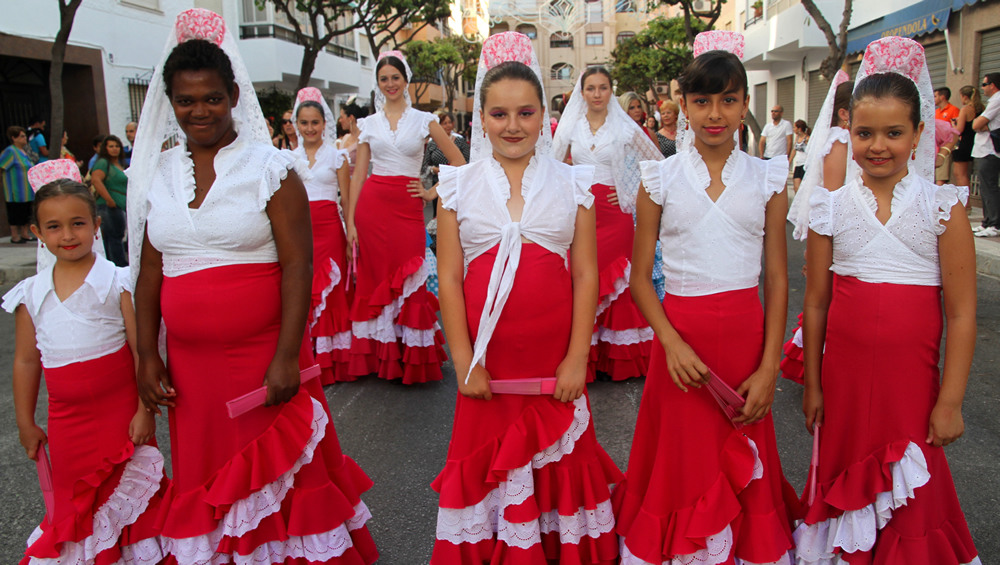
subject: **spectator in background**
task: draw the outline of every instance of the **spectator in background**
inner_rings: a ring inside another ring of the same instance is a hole
[[[977,88],[969,85],[960,88],[960,96],[963,105],[959,112],[956,122],[956,129],[962,134],[959,143],[952,154],[954,184],[958,186],[971,186],[970,179],[970,167],[972,160],[972,149],[976,133],[972,128],[973,120],[983,112],[985,108]]]
[[[421,181],[425,188],[429,190],[438,183],[439,166],[449,164],[447,159],[434,140],[430,139],[426,146],[421,169]],[[454,131],[455,120],[453,114],[442,109],[435,112],[439,123],[458,148],[467,162],[470,158],[470,144],[465,138]],[[433,201],[433,213],[436,218],[437,206],[437,197]]]
[[[676,102],[669,100],[660,101],[659,107],[661,116],[661,126],[656,134],[658,148],[664,157],[669,157],[676,153],[677,120],[679,113],[679,107]]]
[[[94,153],[88,162],[88,171],[92,171],[96,162],[99,157],[100,149],[106,135],[100,134],[94,137],[92,142],[92,146]]]
[[[27,180],[27,171],[33,165],[27,153],[29,146],[26,130],[19,126],[12,126],[7,129],[7,138],[12,143],[0,153],[0,169],[3,173],[5,199],[7,218],[11,233],[11,243],[22,244],[28,241],[36,241],[29,234],[33,193]]]
[[[124,168],[128,168],[130,164],[133,146],[137,128],[137,122],[129,122],[125,127],[125,132],[127,143],[122,148],[121,162],[122,162]]]
[[[950,121],[935,119],[935,144],[936,154],[935,163],[936,171],[944,170],[947,178],[948,168],[947,164],[950,163],[952,153],[958,141],[960,133],[952,124]],[[941,186],[947,183],[948,179],[938,177],[936,180],[936,185]]]
[[[618,98],[619,104],[655,144],[657,141],[655,134],[655,130],[650,129],[646,124],[646,118],[645,103],[637,93],[633,92],[626,92]]]
[[[804,166],[806,162],[808,142],[812,131],[804,120],[797,120],[794,125],[794,137],[793,183],[796,194],[804,176]]]
[[[100,146],[99,157],[91,173],[92,184],[97,194],[97,210],[101,220],[100,228],[104,241],[106,257],[118,267],[128,266],[128,260],[124,244],[126,225],[126,198],[128,181],[121,162],[122,143],[115,135],[108,135]]]
[[[974,119],[972,127],[977,133],[973,146],[972,154],[975,168],[979,175],[980,181],[979,187],[984,209],[984,219],[981,226],[974,230],[976,237],[995,237],[1000,235],[1000,155],[995,149],[990,132],[1000,127],[1000,73],[988,73],[982,80],[983,93],[989,98],[986,107],[982,114]]]
[[[279,125],[280,129],[278,136],[272,139],[274,146],[280,149],[296,150],[298,143],[298,139],[291,110],[287,110],[283,115]]]
[[[777,105],[772,108],[771,113],[772,122],[768,123],[762,130],[759,145],[760,156],[766,160],[779,156],[784,155],[790,159],[793,149],[793,128],[790,122],[782,119],[783,109],[782,105]]]
[[[67,148],[68,138],[68,131],[64,129],[62,136],[62,141],[60,149],[60,159],[68,159],[73,161],[76,163],[77,167],[82,169],[83,164],[83,160],[76,159],[75,155]]]
[[[47,143],[43,133],[46,123],[42,118],[36,116],[31,119],[31,124],[27,131],[27,135],[29,146],[29,154],[34,164],[49,160],[49,155]]]
[[[936,120],[941,120],[952,126],[956,126],[956,121],[960,112],[959,109],[950,103],[951,91],[946,87],[942,87],[934,90],[935,116]],[[936,165],[935,172],[935,180],[938,185],[942,185],[949,181],[952,162],[952,157],[949,149],[942,163],[940,158],[936,161],[942,164]]]

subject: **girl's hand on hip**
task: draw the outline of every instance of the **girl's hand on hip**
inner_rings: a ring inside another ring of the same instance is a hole
[[[607,196],[608,202],[615,206],[619,206],[619,201],[617,191],[615,187],[611,187],[610,191]]]
[[[413,198],[421,198],[425,201],[433,201],[437,196],[436,186],[428,190],[424,188],[423,183],[419,180],[411,180],[407,186],[407,190]]]

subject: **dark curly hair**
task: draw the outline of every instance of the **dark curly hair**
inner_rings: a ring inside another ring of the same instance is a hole
[[[213,43],[205,40],[195,39],[180,44],[172,50],[165,63],[162,72],[165,89],[168,98],[172,96],[172,82],[177,72],[188,71],[213,70],[217,71],[225,86],[228,93],[232,95],[235,90],[235,77],[230,59],[220,47]]]
[[[366,107],[362,107],[353,102],[341,104],[341,109],[346,115],[351,116],[358,120],[368,116],[370,110]]]

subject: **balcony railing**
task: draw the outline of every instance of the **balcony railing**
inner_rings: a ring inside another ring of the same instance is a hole
[[[763,14],[749,18],[745,23],[744,28],[745,30],[752,26],[758,22],[763,20]]]
[[[240,39],[271,38],[271,37],[297,44],[301,44],[293,30],[284,27],[272,24],[245,24],[240,27]],[[355,61],[359,61],[359,55],[355,50],[338,45],[330,42],[325,48],[325,51],[335,56]]]

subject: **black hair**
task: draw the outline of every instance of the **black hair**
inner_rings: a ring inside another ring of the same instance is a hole
[[[678,81],[683,95],[694,93],[707,94],[717,94],[729,91],[742,89],[745,97],[749,92],[748,80],[745,68],[737,56],[727,51],[715,50],[705,52],[694,59],[687,67]]]
[[[370,113],[367,107],[362,107],[352,101],[351,103],[341,104],[341,110],[347,115],[353,117],[357,120],[364,118]]]
[[[851,107],[852,117],[854,108],[858,103],[870,98],[877,100],[895,99],[909,106],[909,117],[915,129],[921,121],[920,104],[921,104],[920,93],[912,80],[898,73],[887,72],[874,74],[867,77],[858,84],[854,92]]]
[[[543,89],[538,77],[532,69],[525,64],[515,61],[506,61],[495,66],[486,73],[483,79],[480,92],[480,102],[481,106],[485,106],[485,101],[489,90],[494,84],[503,80],[519,80],[527,82],[532,85],[539,99],[541,105],[544,109],[545,103]]]
[[[103,143],[105,136],[104,134],[98,134],[98,135],[94,137],[92,141],[92,145],[97,145],[98,147]]]
[[[945,87],[935,88],[934,92],[940,94],[945,97],[946,101],[950,101],[952,93],[949,87]]]
[[[124,148],[121,141],[116,135],[109,135],[104,137],[98,152],[99,158],[106,160],[110,166],[112,159],[108,152],[107,148],[108,142],[114,142],[118,143],[119,147]],[[113,158],[120,164],[122,156],[120,152],[118,157]],[[111,174],[110,167],[108,173]]]
[[[840,122],[839,111],[842,109],[850,111],[855,81],[846,81],[838,86],[835,92],[834,99],[834,104],[831,119],[830,127],[838,127]]]
[[[325,112],[321,104],[315,101],[311,100],[307,100],[299,104],[298,108],[295,115],[295,119],[297,120],[299,116],[298,115],[303,108],[313,108],[317,110],[325,123],[326,119]]]
[[[601,74],[607,78],[610,87],[613,83],[609,71],[603,66],[598,65],[589,67],[583,72],[580,83],[582,89],[588,78],[596,74]]]
[[[172,50],[164,65],[162,73],[166,93],[169,99],[172,95],[172,82],[176,74],[181,71],[216,70],[223,82],[228,94],[233,95],[235,88],[235,76],[230,59],[221,48],[212,42],[199,39],[193,39],[180,44]]]
[[[13,125],[8,127],[6,131],[7,136],[9,141],[13,142],[14,139],[27,131],[24,128],[20,126]]]
[[[1000,72],[993,72],[985,74],[985,79],[988,84],[991,84],[997,87],[1000,87]]]
[[[80,183],[69,179],[57,179],[41,187],[34,195],[34,200],[32,204],[32,223],[39,227],[38,211],[41,203],[48,199],[61,196],[73,196],[81,199],[87,204],[92,218],[96,220],[97,215],[96,202],[95,197],[87,187]]]
[[[31,116],[29,120],[29,125],[33,125],[37,123],[40,123],[44,121],[44,118],[40,115],[36,114]]]
[[[390,55],[388,55],[379,60],[376,66],[375,72],[377,77],[380,69],[387,65],[391,65],[399,71],[403,77],[404,81],[409,82],[406,70],[406,67],[402,60],[397,57]]]

